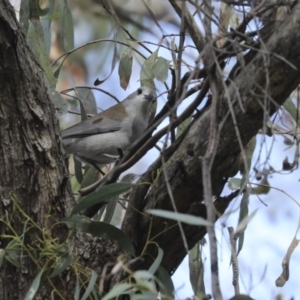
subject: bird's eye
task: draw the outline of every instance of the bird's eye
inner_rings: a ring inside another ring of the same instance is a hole
[[[142,92],[142,88],[138,88],[137,91],[138,96],[139,95],[142,94],[143,90]]]

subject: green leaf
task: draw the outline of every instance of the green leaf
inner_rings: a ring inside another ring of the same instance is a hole
[[[79,183],[81,184],[83,179],[82,168],[82,163],[78,160],[77,160],[76,156],[73,156],[74,165],[75,173],[76,178],[78,182]]]
[[[107,205],[104,220],[104,222],[109,223],[110,223],[114,215],[115,210],[118,202],[119,197],[118,196],[116,197],[111,198]]]
[[[264,175],[264,176],[259,184],[256,188],[252,188],[250,192],[250,194],[258,195],[261,194],[268,194],[271,188],[267,178],[267,175]]]
[[[92,184],[98,180],[99,176],[99,172],[93,167],[91,165],[85,173],[82,181],[80,187],[80,189],[82,189]]]
[[[240,178],[230,178],[228,182],[228,188],[232,190],[236,190],[240,188],[241,186],[242,179]]]
[[[93,290],[94,288],[94,286],[98,276],[96,272],[93,270],[91,270],[92,274],[87,288],[85,291],[84,295],[82,296],[81,300],[86,300],[89,296]]]
[[[26,295],[25,300],[30,300],[34,299],[34,297],[38,290],[40,286],[41,278],[44,272],[44,269],[42,269],[35,278],[31,286]]]
[[[160,217],[174,220],[180,222],[192,225],[201,226],[212,226],[212,224],[206,220],[200,217],[197,217],[192,215],[164,210],[155,209],[151,209],[146,211],[147,213]]]
[[[138,285],[141,290],[155,290],[155,288],[154,275],[149,272],[150,271],[143,270],[139,270],[135,272],[134,273],[133,275]]]
[[[236,234],[237,233],[241,232],[245,230],[248,224],[253,218],[257,212],[258,209],[255,209],[251,214],[243,219],[238,225],[238,226],[236,230]]]
[[[80,288],[78,274],[76,278],[76,283],[74,295],[74,300],[79,300],[80,294]]]
[[[81,216],[73,216],[64,219],[60,222],[66,223],[70,226],[91,234],[94,236],[101,237],[106,239],[110,239],[118,241],[121,247],[126,251],[135,256],[134,248],[130,239],[127,234],[126,234],[121,230],[109,224],[104,222],[100,222],[92,221],[88,218]]]
[[[33,50],[38,60],[41,65],[48,80],[50,84],[50,86],[55,86],[56,84],[56,80],[50,67],[50,62],[47,50],[46,49],[43,29],[41,24],[39,20],[35,19],[31,19],[29,22],[29,26],[27,38],[28,43]]]
[[[74,28],[72,15],[70,11],[66,0],[60,0],[59,5],[59,7],[61,15],[61,22],[62,22],[61,26],[61,30],[62,44],[66,52],[74,48]]]
[[[153,80],[155,76],[152,71],[154,65],[157,59],[158,52],[158,48],[157,50],[153,52],[143,64],[141,68],[140,76],[141,86],[143,86],[154,87],[154,83]]]
[[[94,206],[94,205],[102,202],[106,202],[116,196],[117,196],[126,191],[130,188],[136,186],[136,184],[126,183],[116,183],[104,186],[100,188],[100,190],[85,197],[75,206],[71,214],[72,215],[80,211],[88,208]]]
[[[89,114],[93,114],[93,115],[97,114],[97,107],[96,100],[94,94],[91,90],[90,88],[86,88],[82,87],[84,88],[75,88],[74,90],[84,107],[85,112]]]
[[[160,248],[158,248],[158,252],[157,256],[155,260],[150,267],[148,271],[149,271],[149,273],[153,274],[153,276],[158,269],[161,263],[163,256],[163,250]]]
[[[129,294],[130,290],[132,287],[132,285],[128,283],[122,283],[115,285],[112,290],[111,290],[101,299],[104,300],[109,300],[121,295],[125,294]]]
[[[156,273],[155,274],[158,279],[158,283],[160,287],[161,297],[162,300],[173,299],[174,297],[174,285],[170,275],[162,266],[159,266],[159,267]]]
[[[168,73],[170,64],[170,61],[162,57],[158,57],[157,60],[153,66],[152,71],[156,79],[162,82],[164,82],[166,81],[168,77]]]
[[[50,276],[50,278],[52,278],[58,275],[68,268],[72,262],[73,260],[73,256],[69,254],[67,255],[63,255],[65,256],[60,257],[56,267],[55,268]]]
[[[246,189],[246,190],[243,194],[242,200],[241,200],[239,216],[238,223],[239,224],[246,218],[248,217],[248,213],[249,197],[249,189]],[[241,250],[242,250],[244,241],[244,238],[246,226],[245,226],[244,230],[238,231],[240,232],[235,232],[235,239],[238,240],[238,247],[237,256]]]
[[[19,263],[20,255],[20,251],[21,249],[19,244],[16,240],[12,239],[6,247],[5,250],[5,259],[11,263],[18,268],[20,268],[20,261]]]
[[[47,89],[47,92],[53,104],[55,109],[55,113],[56,117],[62,116],[62,115],[66,114],[68,110],[68,106],[67,101],[64,100],[60,95],[54,88],[54,87],[50,85],[50,83],[47,78],[43,78],[45,79],[44,82]]]
[[[299,128],[300,126],[300,117],[299,112],[297,108],[293,102],[292,102],[291,98],[288,98],[283,105],[285,109],[292,117],[297,124]]]
[[[204,274],[204,268],[201,255],[200,248],[200,243],[198,242],[189,252],[189,264],[190,276],[190,280],[194,294],[201,299],[205,296]]]
[[[48,0],[49,5],[49,9],[48,16],[46,16],[41,20],[41,24],[43,29],[45,45],[46,49],[46,52],[49,56],[51,45],[51,24],[52,20],[59,17],[60,16],[60,12],[58,12],[54,13],[54,0],[50,0],[49,2]]]
[[[256,146],[256,136],[254,136],[249,142],[245,148],[244,151],[244,158],[241,153],[241,157],[239,169],[242,175],[243,174],[247,174],[250,172],[251,166],[252,157]],[[247,165],[245,167],[245,161]]]
[[[121,57],[119,65],[119,70],[118,70],[120,81],[120,86],[125,90],[127,89],[130,79],[132,72],[132,64],[133,60],[132,53],[131,51],[129,52],[124,52]]]

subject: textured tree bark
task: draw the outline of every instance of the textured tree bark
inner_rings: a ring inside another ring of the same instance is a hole
[[[273,34],[266,40],[261,51],[252,50],[245,57],[245,67],[230,75],[232,80],[227,87],[227,92],[222,92],[219,121],[224,123],[221,130],[219,143],[211,174],[214,194],[217,198],[215,205],[218,212],[222,214],[230,202],[231,198],[219,198],[228,177],[233,176],[231,169],[241,150],[237,136],[237,128],[243,148],[256,135],[259,129],[263,128],[264,121],[278,109],[300,82],[300,3],[297,3],[290,15],[273,30]],[[131,237],[136,242],[138,255],[143,253],[145,260],[136,267],[139,268],[147,268],[154,259],[157,247],[156,242],[164,251],[163,266],[171,273],[176,269],[186,254],[178,228],[173,221],[155,217],[151,221],[144,210],[152,208],[173,210],[161,167],[155,167],[156,162],[140,180],[140,182],[154,182],[150,189],[146,185],[141,186],[132,194],[131,201],[124,220],[123,228]],[[171,157],[166,164],[169,181],[178,211],[206,217],[206,210],[203,201],[202,170],[202,158],[206,151],[208,143],[210,120],[210,110],[208,110],[194,123],[176,152]],[[185,225],[186,236],[190,249],[206,234],[205,228]],[[150,240],[155,243],[149,244],[145,252],[144,246]],[[231,111],[228,105],[229,101],[232,106]]]
[[[1,201],[0,210],[0,218],[5,219],[7,214],[12,226],[18,235],[22,234],[23,230],[28,230],[24,238],[24,244],[35,248],[38,244],[37,237],[41,238],[41,233],[34,229],[25,228],[26,217],[16,208],[16,202],[26,214],[40,227],[52,231],[52,235],[61,241],[65,240],[68,232],[66,226],[56,226],[50,230],[50,226],[65,216],[75,204],[68,181],[68,173],[57,120],[53,106],[48,96],[43,81],[43,72],[28,46],[15,17],[15,13],[7,0],[0,2],[0,146],[0,197]],[[24,299],[26,294],[33,280],[43,266],[43,261],[39,261],[39,269],[28,256],[17,258],[22,267],[18,269],[5,261],[0,270],[0,299]],[[1,248],[5,248],[11,239],[3,238],[3,234],[14,234],[0,221]],[[41,289],[39,299],[46,299],[51,291],[48,286],[44,284]],[[57,286],[62,286],[61,281],[58,277],[56,281]]]

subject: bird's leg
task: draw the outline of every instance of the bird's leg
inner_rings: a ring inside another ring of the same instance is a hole
[[[98,171],[99,171],[99,173],[103,176],[105,176],[105,174],[102,170],[97,164],[93,163],[90,162],[91,165]]]
[[[121,148],[117,148],[118,154],[119,152],[119,157],[116,161],[115,165],[117,165],[123,157],[124,155],[123,149]]]

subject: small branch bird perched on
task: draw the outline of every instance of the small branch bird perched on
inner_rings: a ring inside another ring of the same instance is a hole
[[[61,132],[62,137],[65,148],[68,153],[72,154],[81,161],[92,165],[100,170],[99,165],[114,163],[121,153],[126,153],[142,135],[148,126],[149,114],[151,105],[156,99],[156,94],[153,88],[145,87],[141,87],[135,92],[131,94],[123,101],[96,115],[89,119],[76,124],[66,129]]]

